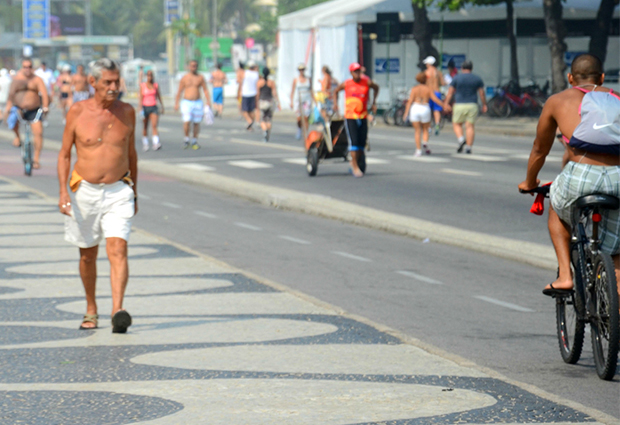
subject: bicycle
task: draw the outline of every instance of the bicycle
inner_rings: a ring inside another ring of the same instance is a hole
[[[620,200],[613,196],[601,194],[592,194],[578,198],[572,222],[572,231],[570,249],[574,289],[564,291],[558,290],[552,295],[556,301],[556,316],[557,334],[561,356],[565,363],[576,364],[581,356],[586,324],[590,324],[592,346],[597,374],[602,380],[612,380],[616,372],[620,339],[620,327],[618,291],[613,262],[610,255],[599,250],[598,227],[602,219],[601,210],[617,210],[620,206]],[[530,191],[522,191],[522,193],[538,193],[548,197],[550,186],[543,186]]]
[[[43,114],[43,110],[39,108],[35,117],[32,121],[24,120],[21,111],[17,111],[17,115],[19,122],[23,125],[24,131],[24,139],[21,144],[21,153],[24,164],[24,171],[27,176],[32,176],[33,160],[33,146],[32,137],[31,122],[38,122],[41,118]]]

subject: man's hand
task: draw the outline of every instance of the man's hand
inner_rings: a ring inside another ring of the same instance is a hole
[[[452,106],[449,104],[445,104],[444,108],[443,108],[446,113],[448,113],[452,112]]]
[[[179,108],[179,103],[175,103],[174,110],[176,112],[178,112]]]
[[[376,104],[373,104],[371,107],[372,114],[375,115],[376,115],[377,108]]]
[[[518,187],[520,191],[530,191],[536,188],[540,185],[540,180],[536,178],[536,183],[533,185],[529,182],[526,180],[519,184]],[[532,193],[533,197],[534,193]]]
[[[488,109],[487,105],[485,104],[483,105],[482,106],[482,113],[485,114],[487,113]]]
[[[65,194],[61,194],[59,198],[59,204],[58,202],[60,212],[65,215],[70,216],[71,208],[71,200],[68,194],[66,192]]]

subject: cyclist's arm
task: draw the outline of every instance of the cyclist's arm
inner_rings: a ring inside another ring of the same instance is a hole
[[[519,188],[525,190],[530,190],[538,186],[539,182],[537,177],[545,162],[545,158],[549,153],[553,145],[555,138],[555,134],[557,127],[557,123],[554,117],[555,100],[552,96],[545,104],[538,123],[536,136],[529,159],[525,181],[520,184]]]

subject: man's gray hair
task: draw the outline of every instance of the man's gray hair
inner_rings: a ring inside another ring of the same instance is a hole
[[[112,60],[108,58],[102,58],[91,64],[90,69],[90,74],[97,80],[101,78],[103,70],[116,71],[121,72],[121,68],[120,64],[116,61]]]

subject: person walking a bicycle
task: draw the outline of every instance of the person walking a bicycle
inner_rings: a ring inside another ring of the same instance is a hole
[[[80,256],[79,269],[86,296],[86,311],[80,329],[93,329],[98,327],[98,312],[96,300],[97,258],[99,244],[105,237],[107,254],[110,264],[110,276],[112,299],[112,332],[125,333],[132,322],[131,316],[123,308],[123,300],[128,278],[127,242],[130,234],[132,220],[138,210],[137,201],[137,155],[135,145],[135,112],[132,106],[117,99],[120,86],[120,64],[107,58],[96,60],[91,67],[88,83],[95,89],[94,97],[74,104],[69,111],[58,158],[59,200],[58,206],[61,213],[65,215],[65,240],[79,247]],[[70,179],[71,153],[74,146],[77,158]]]
[[[620,197],[620,96],[602,85],[604,81],[602,62],[594,55],[582,54],[574,59],[567,79],[572,87],[550,97],[545,104],[538,123],[537,133],[528,163],[526,178],[518,187],[525,192],[537,187],[540,182],[537,177],[554,142],[557,128],[561,132],[565,149],[563,170],[550,187],[550,207],[548,225],[551,239],[558,259],[559,277],[542,291],[546,295],[561,294],[573,288],[570,264],[570,251],[571,219],[576,200],[585,195],[600,193]],[[612,256],[616,277],[620,280],[620,210],[603,210],[603,219],[599,228],[600,250]],[[596,105],[592,105],[593,101],[603,106],[604,113],[597,113]]]
[[[43,144],[43,126],[39,110],[42,109],[43,115],[47,113],[50,100],[47,88],[44,81],[33,72],[33,63],[31,59],[27,58],[22,60],[22,68],[16,74],[12,81],[9,93],[9,97],[5,108],[4,115],[7,116],[12,107],[16,107],[24,120],[30,122],[34,141],[34,150],[33,169],[40,169],[40,156]],[[9,127],[14,124],[13,128],[17,136],[16,143],[13,145],[19,146],[21,142],[19,138],[19,122],[11,122],[7,119]]]

